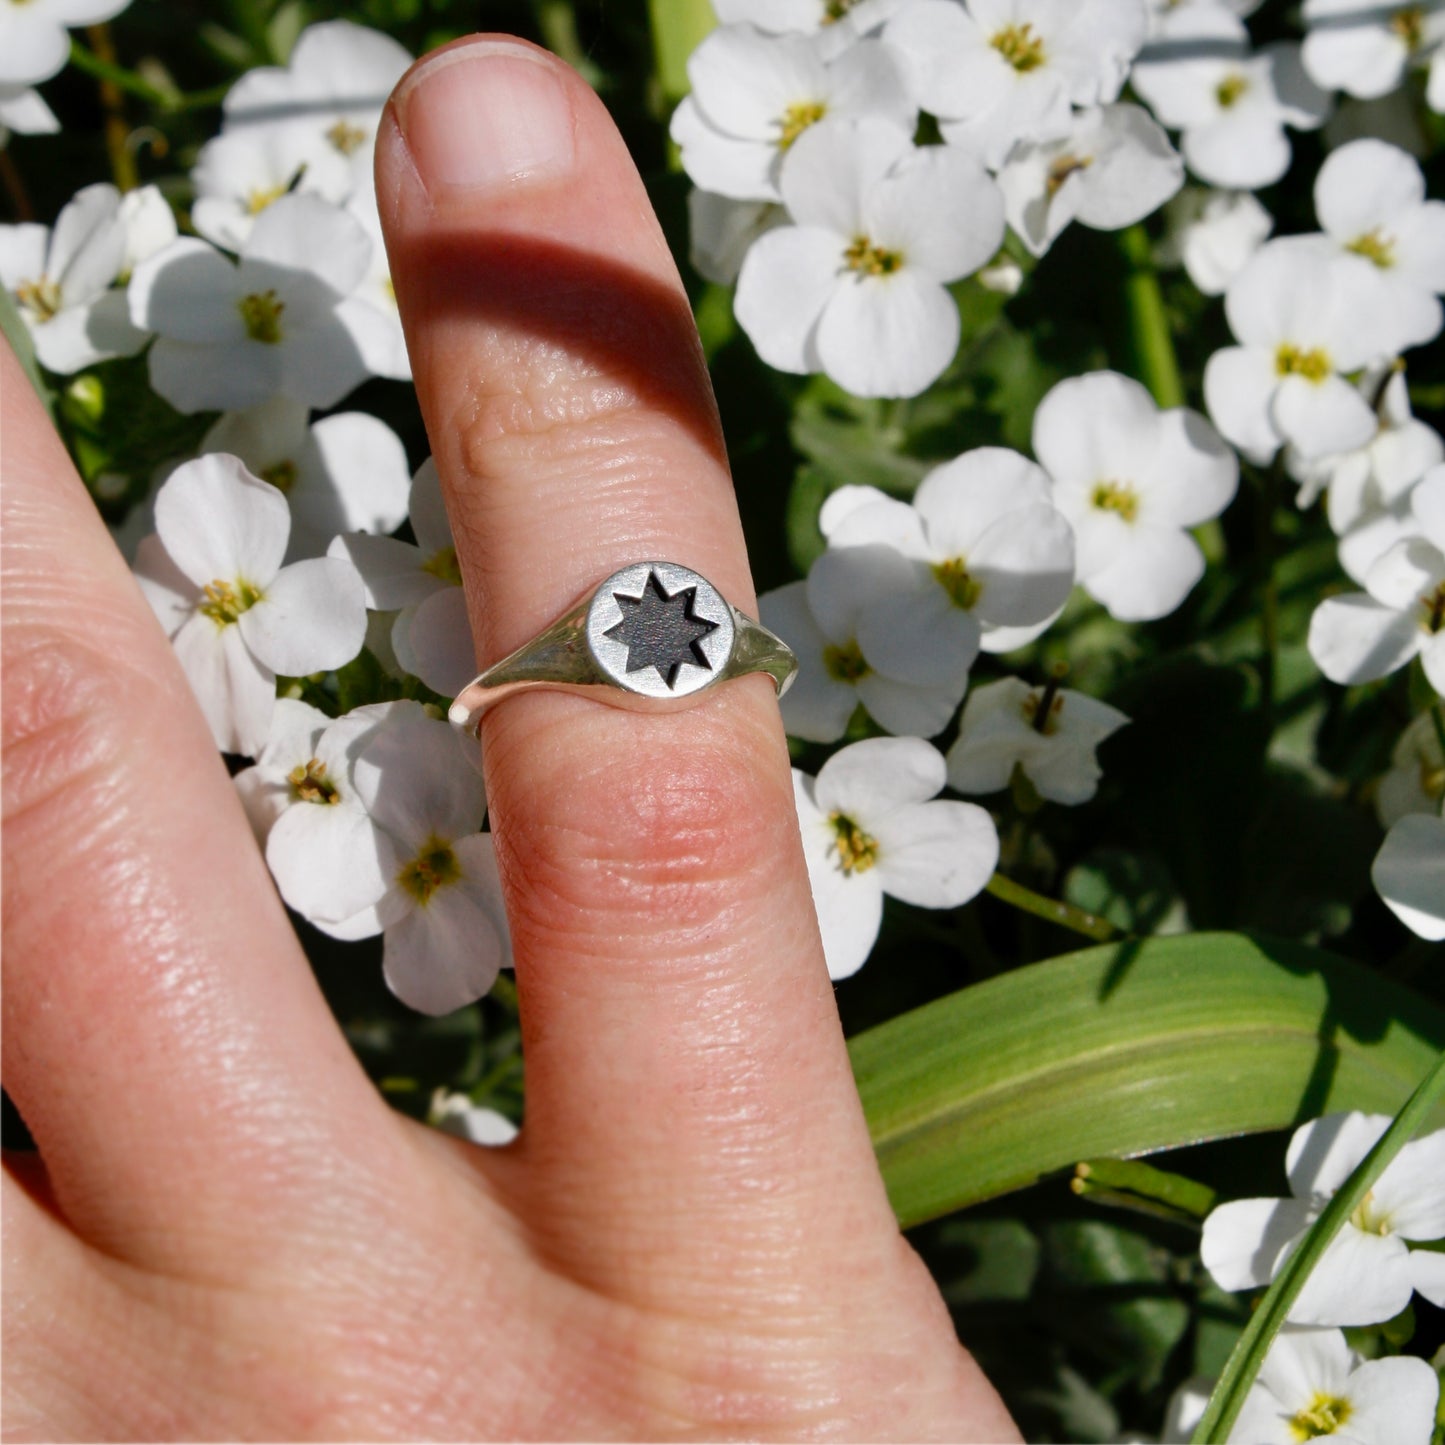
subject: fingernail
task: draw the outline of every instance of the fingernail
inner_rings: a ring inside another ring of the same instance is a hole
[[[488,38],[449,48],[415,71],[394,101],[398,124],[428,193],[435,199],[448,192],[485,191],[566,173],[571,169],[574,151],[572,107],[554,64],[543,53],[504,39]]]

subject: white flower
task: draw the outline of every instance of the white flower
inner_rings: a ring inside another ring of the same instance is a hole
[[[1285,1328],[1277,1335],[1262,1364],[1229,1437],[1233,1445],[1297,1445],[1309,1439],[1337,1439],[1343,1445],[1429,1445],[1440,1385],[1434,1371],[1423,1359],[1399,1356],[1367,1361],[1349,1348],[1342,1330]]]
[[[949,637],[887,634],[872,626],[876,611],[915,586],[915,564],[892,547],[874,545],[828,550],[813,563],[806,581],[786,585],[759,597],[760,620],[788,643],[798,657],[799,673],[780,705],[786,729],[793,736],[823,743],[841,738],[860,702],[877,723],[892,733],[932,736],[944,729],[966,692],[968,663]],[[866,633],[875,650],[869,652],[861,641]]]
[[[1054,483],[1054,502],[1074,528],[1079,583],[1115,617],[1127,621],[1153,620],[1172,612],[1204,573],[1204,557],[1188,529],[1219,515],[1234,497],[1238,482],[1237,459],[1203,418],[1186,407],[1160,411],[1142,384],[1112,372],[1098,372],[1060,382],[1041,400],[1033,421],[1033,450]]]
[[[57,132],[60,128],[58,120],[37,91],[25,85],[0,83],[0,149],[7,145],[11,131],[23,134],[45,134]]]
[[[1286,447],[1285,460],[1289,473],[1300,485],[1295,504],[1302,508],[1310,506],[1326,488],[1330,491],[1330,522],[1337,535],[1342,535],[1362,521],[1367,513],[1408,496],[1409,489],[1428,469],[1442,459],[1440,437],[1431,428],[1413,418],[1403,365],[1394,362],[1386,367],[1369,367],[1358,380],[1359,391],[1375,413],[1376,431],[1369,441],[1353,450],[1310,457],[1301,455],[1293,446]]]
[[[1221,295],[1250,258],[1268,238],[1273,228],[1273,217],[1249,191],[1211,191],[1191,186],[1178,194],[1166,209],[1168,231],[1160,258],[1169,264],[1182,264],[1192,282],[1205,296]]]
[[[48,79],[64,67],[70,56],[70,41],[66,28],[100,24],[113,18],[127,8],[131,0],[10,0],[0,6],[0,84],[27,85]]]
[[[317,743],[333,719],[319,709],[296,698],[278,697],[275,703],[266,740],[256,755],[254,764],[238,772],[233,779],[258,843],[264,849],[273,824],[300,795],[299,788],[305,785],[306,766],[315,755]],[[301,780],[293,787],[289,776],[299,766],[302,770]]]
[[[1130,721],[1125,714],[1105,703],[1081,693],[1055,686],[1032,688],[1020,678],[1007,678],[973,690],[965,704],[958,737],[947,756],[949,782],[957,791],[969,794],[991,794],[1008,786],[1015,767],[1020,768],[1042,798],[1074,806],[1094,797],[1102,773],[1095,755],[1098,745]]]
[[[1435,943],[1445,939],[1445,816],[1410,814],[1393,823],[1372,866],[1372,882],[1384,902],[1411,931]],[[1445,1307],[1445,1256],[1434,1256],[1435,1271],[1431,1280],[1417,1278],[1414,1286],[1438,1305]]]
[[[869,738],[844,748],[826,762],[815,779],[794,769],[794,786],[806,860],[830,976],[837,980],[855,973],[867,958],[879,930],[884,893],[920,907],[956,908],[977,895],[990,879],[998,859],[998,837],[990,815],[975,804],[933,800],[946,781],[943,755],[920,738]]]
[[[364,579],[367,607],[382,611],[397,611],[390,638],[399,665],[443,697],[455,696],[476,672],[474,647],[453,539],[434,462],[429,458],[418,470],[411,484],[408,509],[416,545],[393,538],[354,533],[335,537],[327,554],[351,560]]]
[[[125,233],[125,247],[119,280],[128,282],[136,266],[158,252],[177,238],[178,230],[174,212],[156,185],[147,185],[121,195],[118,216]]]
[[[909,129],[916,111],[893,52],[879,40],[854,43],[829,61],[821,41],[792,36],[771,39],[746,24],[718,28],[699,45],[687,62],[692,91],[674,111],[670,133],[681,149],[684,168],[699,187],[738,199],[779,200],[778,177],[783,158],[802,133],[825,116],[845,118],[879,117]]]
[[[371,242],[354,217],[312,195],[297,194],[278,199],[261,213],[235,264],[201,240],[181,238],[137,267],[128,290],[134,324],[159,334],[148,355],[152,387],[180,411],[248,408],[282,393],[315,407],[331,407],[367,376],[367,367],[337,308],[356,286],[371,263]]]
[[[359,179],[345,208],[362,226],[372,243],[369,264],[351,294],[338,306],[338,315],[351,335],[370,374],[395,380],[410,380],[412,373],[375,198],[374,179],[369,169]]]
[[[317,924],[334,936],[353,939],[384,931],[383,968],[388,987],[406,1004],[428,1014],[448,1013],[482,997],[511,956],[492,835],[479,832],[487,808],[480,773],[462,746],[459,732],[415,703],[399,703],[351,750],[351,782],[374,827],[371,838],[353,835],[331,866],[341,871],[353,857],[359,868],[370,869],[375,853],[387,888],[374,906],[342,922]]]
[[[342,531],[360,531],[385,534],[397,528],[407,516],[410,476],[403,444],[388,425],[366,412],[336,413],[308,426],[308,407],[288,397],[281,395],[248,410],[224,414],[207,433],[201,445],[202,452],[225,452],[239,457],[250,471],[285,494],[292,518],[287,560],[324,554],[330,542]]]
[[[497,1147],[510,1143],[519,1133],[516,1124],[495,1109],[474,1105],[467,1095],[439,1088],[434,1091],[429,1107],[427,1122],[441,1131],[482,1146]]]
[[[1388,829],[1401,818],[1413,814],[1438,815],[1445,804],[1445,753],[1442,749],[1440,719],[1432,708],[1416,717],[1404,730],[1392,752],[1390,770],[1380,778],[1376,793],[1376,811],[1382,826]]]
[[[37,358],[48,370],[67,374],[111,357],[134,355],[145,344],[146,334],[129,317],[125,293],[110,287],[125,271],[128,254],[127,228],[121,214],[122,197],[114,185],[100,183],[82,188],[60,212],[53,231],[32,222],[0,227],[0,283],[11,293],[32,335]]]
[[[1445,1129],[1408,1142],[1381,1175],[1315,1266],[1290,1312],[1292,1322],[1319,1325],[1365,1325],[1390,1319],[1404,1309],[1417,1288],[1436,1304],[1445,1302],[1445,1275],[1431,1251],[1412,1251],[1407,1243],[1445,1238]],[[1389,1126],[1389,1116],[1338,1112],[1307,1124],[1294,1132],[1285,1159],[1292,1199],[1245,1199],[1217,1206],[1204,1221],[1201,1249],[1203,1262],[1220,1288],[1237,1291],[1269,1284],[1315,1218]]]
[[[689,232],[689,259],[694,269],[705,279],[721,285],[731,285],[736,279],[746,253],[756,239],[769,230],[787,223],[787,212],[781,204],[764,201],[741,201],[694,187],[688,194]]]
[[[806,131],[789,150],[781,175],[782,195],[795,224],[770,231],[753,243],[741,268],[735,301],[736,316],[764,361],[783,372],[822,371],[859,396],[912,396],[922,391],[946,368],[956,349],[961,322],[945,283],[967,275],[992,258],[1003,238],[1003,201],[995,185],[975,161],[950,147],[914,147],[907,131],[880,120],[822,122]]]
[[[277,675],[300,676],[344,665],[359,653],[366,626],[362,582],[350,564],[326,557],[282,566],[291,519],[283,494],[248,473],[237,458],[212,453],[180,466],[160,489],[155,500],[156,535],[143,541],[137,553],[137,578],[167,632],[221,750],[255,756],[270,734]]]
[[[1418,482],[1411,494],[1411,511],[1417,534],[1394,544],[1367,571],[1364,592],[1328,598],[1314,610],[1308,634],[1308,650],[1325,676],[1340,684],[1355,684],[1382,679],[1419,655],[1426,677],[1437,692],[1445,696],[1445,465],[1440,465]]]
[[[212,138],[201,149],[191,176],[196,196],[191,213],[196,232],[226,250],[239,251],[251,233],[258,216],[275,201],[293,191],[315,194],[336,204],[347,199],[352,186],[350,162],[322,139],[294,130],[272,127],[235,131]]]
[[[1393,325],[1414,344],[1425,344],[1441,331],[1441,306],[1433,293],[1445,292],[1445,202],[1425,199],[1425,180],[1418,161],[1399,148],[1377,140],[1361,138],[1328,155],[1317,176],[1314,189],[1315,208],[1323,231],[1344,251],[1364,258],[1375,266],[1383,299],[1397,312]]]
[[[1304,64],[1316,82],[1327,89],[1340,89],[1359,98],[1376,98],[1398,88],[1408,65],[1432,65],[1431,84],[1441,69],[1437,59],[1445,35],[1445,7],[1437,0],[1426,0],[1422,3],[1391,3],[1387,0],[1364,4],[1357,0],[1305,0],[1303,11],[1307,32],[1303,47]]]
[[[1377,425],[1375,436],[1360,449],[1312,459],[1301,457],[1292,446],[1286,449],[1286,468],[1301,485],[1295,501],[1301,508],[1312,502],[1327,487],[1326,507],[1329,524],[1340,539],[1339,558],[1343,570],[1362,587],[1370,567],[1397,542],[1415,534],[1417,528],[1409,505],[1412,488],[1430,469],[1445,460],[1445,444],[1433,429],[1412,417],[1404,370],[1394,365],[1383,373],[1372,367],[1360,378],[1360,392],[1373,402]]]
[[[1237,275],[1226,293],[1226,315],[1239,345],[1215,351],[1205,367],[1204,392],[1210,415],[1222,434],[1255,464],[1266,464],[1286,442],[1307,458],[1364,447],[1377,430],[1372,406],[1347,379],[1348,374],[1397,353],[1403,342],[1380,313],[1378,283],[1374,268],[1358,257],[1337,255],[1309,236],[1268,241]]]
[[[257,128],[294,129],[303,147],[321,141],[348,160],[358,179],[370,172],[377,123],[388,95],[411,63],[410,53],[389,35],[340,19],[311,25],[298,37],[286,67],[252,68],[230,89],[223,106],[223,130],[228,133]]]
[[[350,770],[357,747],[377,730],[400,704],[390,703],[363,707],[335,720],[298,701],[282,698],[277,701],[269,737],[254,766],[237,774],[235,782],[263,844],[268,866],[286,904],[319,926],[348,919],[376,905],[392,883],[383,866],[391,857],[376,841],[376,829],[353,784]]]
[[[977,152],[991,169],[1000,165],[1017,142],[1053,140],[1068,132],[1072,105],[1088,106],[1115,100],[1148,28],[1144,0],[964,0],[962,7],[951,0],[913,0],[889,21],[883,37],[909,58],[918,104],[939,118],[946,140]]]
[[[1074,583],[1074,539],[1069,525],[1053,503],[1049,478],[1036,464],[1005,448],[978,448],[930,472],[918,486],[911,506],[870,488],[846,487],[832,494],[822,511],[820,525],[832,549],[879,545],[893,548],[911,561],[906,585],[873,600],[859,621],[858,641],[865,657],[881,659],[895,676],[923,687],[938,678],[938,657],[951,658],[948,674],[966,676],[982,646],[991,651],[1010,650],[1036,638],[1062,610]]]
[[[1183,163],[1162,129],[1142,108],[1128,104],[1114,104],[1079,112],[1066,135],[1056,140],[1016,145],[997,175],[1009,224],[1035,255],[1042,255],[1072,219],[1099,230],[1118,230],[1148,216],[1178,190],[1183,180]]]
[[[1183,4],[1161,20],[1158,35],[1133,68],[1130,82],[1166,127],[1181,130],[1184,156],[1194,174],[1216,186],[1252,190],[1276,182],[1288,169],[1292,150],[1284,126],[1310,130],[1323,124],[1329,109],[1329,97],[1311,83],[1299,64],[1299,45],[1279,43],[1252,55],[1246,26],[1234,15],[1216,5]]]

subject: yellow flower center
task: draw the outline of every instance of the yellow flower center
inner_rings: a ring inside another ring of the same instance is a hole
[[[963,610],[969,610],[976,604],[982,589],[981,584],[968,573],[964,557],[956,557],[933,565],[931,569],[934,576],[947,593],[954,605]]]
[[[260,472],[261,479],[274,486],[283,493],[289,494],[297,479],[298,471],[294,461],[288,459],[277,462]]]
[[[1381,1212],[1377,1208],[1373,1189],[1369,1190],[1350,1216],[1350,1222],[1363,1233],[1385,1236],[1393,1232],[1389,1215]]]
[[[1292,1434],[1301,1442],[1336,1433],[1352,1414],[1352,1405],[1348,1399],[1317,1392],[1309,1405],[1298,1412],[1290,1419],[1289,1424]]]
[[[844,253],[844,262],[848,269],[864,274],[876,276],[890,274],[901,268],[904,258],[901,252],[888,250],[878,246],[865,236],[858,236]]]
[[[1096,483],[1090,497],[1091,505],[1098,510],[1115,512],[1127,522],[1132,522],[1136,519],[1138,507],[1138,495],[1134,488],[1126,483],[1104,480]]]
[[[856,0],[826,0],[823,19],[823,25],[832,24],[845,17],[858,1]]]
[[[823,118],[826,113],[826,105],[820,100],[789,105],[778,122],[780,133],[777,143],[779,149],[787,150],[805,130]]]
[[[1031,23],[1019,25],[1009,25],[995,33],[989,42],[1017,72],[1026,74],[1044,64],[1045,56],[1042,38],[1035,35]]]
[[[836,680],[853,683],[869,675],[872,669],[863,656],[856,640],[852,640],[842,646],[830,645],[824,648],[823,659],[825,670]]]
[[[460,586],[462,582],[456,551],[453,546],[446,546],[439,549],[421,565],[423,571],[448,584]]]
[[[1063,710],[1064,698],[1054,685],[1047,689],[1034,689],[1024,699],[1020,709],[1026,722],[1041,735],[1050,736],[1055,733]]]
[[[834,849],[838,856],[840,867],[845,875],[866,872],[876,864],[878,851],[877,840],[863,831],[856,821],[839,811],[833,811],[828,820],[835,833]]]
[[[1093,157],[1079,157],[1072,155],[1065,155],[1057,158],[1050,164],[1046,179],[1047,196],[1054,197],[1071,175],[1084,170],[1092,163]]]
[[[262,600],[264,595],[259,588],[241,578],[231,582],[215,578],[203,588],[204,601],[198,607],[199,612],[210,618],[220,627],[235,623],[240,615]]]
[[[344,119],[339,119],[325,132],[326,138],[336,150],[345,155],[351,155],[366,141],[366,132],[360,128],[350,124]]]
[[[1420,600],[1423,613],[1421,623],[1423,630],[1433,635],[1438,634],[1445,625],[1445,580],[1436,586],[1433,593],[1423,595]]]
[[[1419,50],[1424,45],[1425,6],[1414,5],[1398,10],[1390,17],[1389,28],[1394,35],[1403,40],[1408,50],[1412,52]]]
[[[15,293],[19,308],[28,312],[36,323],[48,322],[61,308],[62,302],[61,290],[57,283],[42,275],[34,280],[21,283]]]
[[[278,344],[282,337],[280,319],[286,304],[278,301],[274,289],[247,294],[237,303],[247,334],[251,339],[267,344]]]
[[[257,188],[250,191],[247,197],[246,206],[248,213],[252,215],[257,215],[286,193],[287,185],[279,185],[268,188]]]
[[[1394,239],[1382,234],[1379,227],[1356,238],[1347,244],[1346,249],[1369,260],[1382,269],[1394,266]]]
[[[1298,375],[1316,384],[1330,377],[1333,368],[1330,356],[1323,348],[1301,348],[1289,343],[1282,343],[1276,351],[1276,371],[1279,376]]]
[[[461,869],[450,843],[432,834],[415,857],[404,865],[397,875],[398,884],[421,905],[426,905],[438,889],[458,881],[461,877]]]
[[[1216,99],[1221,108],[1230,109],[1249,88],[1249,81],[1242,73],[1234,72],[1224,77],[1216,87]]]
[[[318,759],[313,757],[306,764],[297,766],[286,776],[295,800],[312,803],[335,805],[341,801],[339,790],[329,778],[325,765]]]

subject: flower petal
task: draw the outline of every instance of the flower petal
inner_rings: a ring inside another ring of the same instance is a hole
[[[906,265],[891,275],[847,277],[834,288],[823,309],[816,332],[816,354],[823,370],[834,380],[857,396],[905,397],[920,394],[943,372],[956,353],[960,331],[959,311],[951,295],[937,280]]]
[[[1420,633],[1412,617],[1383,605],[1362,592],[1328,598],[1315,609],[1310,622],[1307,645],[1311,656],[1327,678],[1342,685],[1376,681],[1405,665],[1419,651]]]
[[[1201,1260],[1219,1287],[1232,1292],[1268,1284],[1284,1249],[1298,1239],[1313,1218],[1307,1205],[1297,1200],[1272,1199],[1250,1199],[1228,1202],[1213,1209],[1204,1221],[1201,1245]]]
[[[881,924],[883,893],[875,870],[845,873],[837,860],[834,830],[812,800],[812,779],[794,769],[794,786],[802,833],[803,847],[829,975],[835,980],[847,977],[859,970],[870,953]]]
[[[248,646],[264,664],[283,676],[299,676],[343,666],[360,652],[366,631],[365,598],[359,575],[349,563],[329,557],[304,560],[284,567],[266,587],[264,598],[242,614],[237,625]]]
[[[1382,899],[1411,931],[1430,941],[1445,940],[1445,819],[1418,814],[1403,817],[1392,826],[1372,866],[1372,880]]]
[[[918,804],[889,814],[874,825],[879,848],[877,869],[884,891],[907,903],[930,908],[958,908],[981,892],[998,865],[999,843],[996,827],[988,812],[975,804],[945,800]]]
[[[934,798],[946,782],[946,765],[942,753],[919,737],[869,738],[839,750],[821,767],[814,790],[818,807],[825,813],[841,811],[870,833],[891,812]]]
[[[237,458],[224,454],[206,454],[175,469],[154,498],[156,530],[175,565],[199,588],[216,581],[232,584],[241,579],[259,588],[267,588],[278,574],[289,533],[290,515],[282,492],[252,476]]]
[[[197,613],[172,638],[176,654],[221,751],[255,757],[265,746],[275,701],[275,675],[252,656],[235,625],[219,626],[207,616]]]
[[[813,227],[789,226],[767,232],[750,247],[740,269],[734,303],[736,318],[762,359],[775,369],[803,374],[820,368],[813,337],[820,317],[838,282],[843,244],[835,233]]]

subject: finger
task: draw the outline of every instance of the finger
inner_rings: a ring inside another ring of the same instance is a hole
[[[0,345],[0,439],[3,443],[3,750],[4,1082],[41,1148],[60,1210],[80,1232],[111,1250],[172,1268],[212,1259],[219,1245],[228,1267],[241,1268],[265,1243],[265,1227],[316,1174],[298,1162],[321,1144],[383,1114],[330,1017],[260,859],[232,785],[170,649],[11,352]]]
[[[713,690],[684,713],[633,713],[550,692],[513,697],[487,715],[483,737],[490,799],[512,925],[527,1061],[526,1169],[536,1195],[527,1217],[586,1278],[641,1298],[678,1287],[663,1258],[687,1257],[694,1287],[713,1304],[755,1292],[747,1251],[774,1265],[823,1220],[847,1216],[858,1240],[890,1239],[891,1223],[854,1090],[816,929],[794,808],[789,763],[771,682],[754,676]],[[543,52],[503,38],[471,38],[421,62],[400,85],[379,136],[378,195],[422,406],[447,494],[480,653],[489,662],[510,651],[611,572],[636,559],[667,558],[698,570],[745,611],[755,602],[721,435],[686,297],[633,165],[600,103],[573,73]]]

